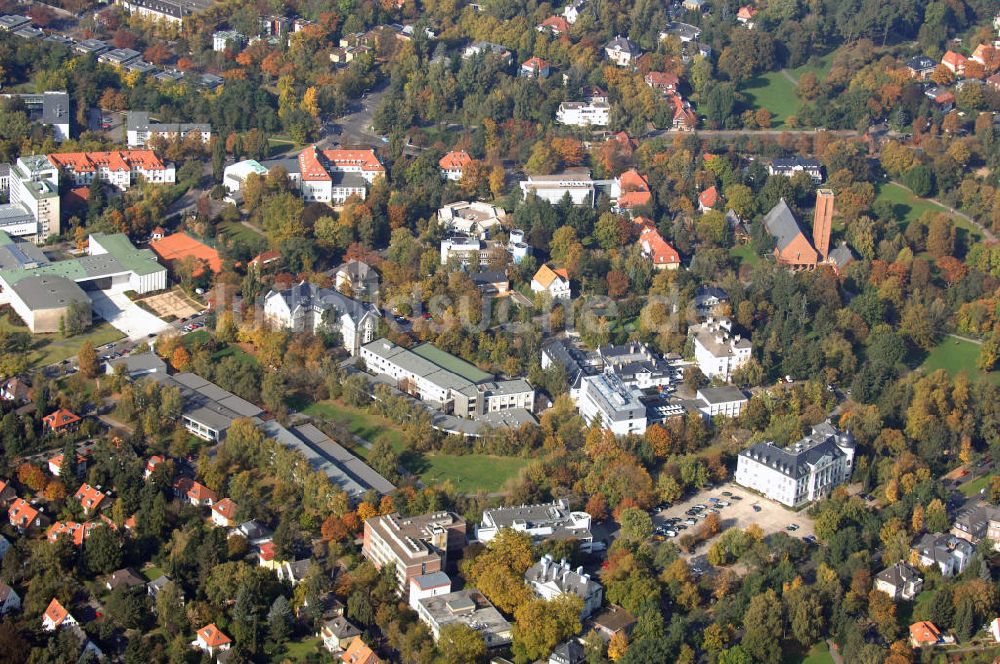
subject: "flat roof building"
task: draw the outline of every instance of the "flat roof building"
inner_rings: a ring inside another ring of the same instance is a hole
[[[509,645],[512,640],[512,626],[482,593],[474,589],[466,589],[446,594],[422,598],[417,603],[417,613],[420,618],[430,629],[436,642],[443,627],[453,624],[464,624],[478,633],[485,643],[487,648],[494,648]]]
[[[581,545],[581,550],[588,552],[594,550],[593,536],[590,529],[592,517],[586,512],[570,510],[568,501],[561,499],[550,503],[493,508],[485,510],[481,522],[476,530],[476,538],[482,542],[489,542],[505,527],[529,534],[535,542],[554,540],[577,539]]]
[[[365,521],[362,553],[379,569],[389,564],[395,567],[397,580],[401,589],[406,589],[412,578],[443,570],[449,553],[456,554],[464,547],[466,540],[466,523],[462,518],[452,512],[438,512],[412,517],[403,517],[396,513],[369,518]]]

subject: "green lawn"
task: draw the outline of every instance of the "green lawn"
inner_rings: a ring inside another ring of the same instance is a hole
[[[318,653],[318,649],[321,644],[321,637],[313,637],[300,641],[286,644],[284,651],[275,655],[272,662],[281,662],[287,660],[295,662],[305,661],[307,657]]]
[[[146,567],[141,570],[141,574],[149,581],[153,581],[163,575],[163,571],[159,566],[151,565],[153,566]]]
[[[247,352],[240,347],[235,345],[229,345],[222,349],[212,355],[213,360],[218,361],[226,357],[233,357],[237,359],[243,364],[258,365],[259,361],[255,356]]]
[[[73,337],[64,338],[57,334],[32,334],[12,310],[8,310],[6,315],[0,315],[0,330],[11,332],[20,332],[31,334],[32,340],[29,356],[30,366],[39,367],[59,362],[75,355],[84,341],[89,341],[96,347],[122,339],[125,335],[104,321],[98,322],[84,333]]]
[[[236,241],[241,242],[250,246],[257,246],[266,247],[267,240],[262,234],[247,226],[238,222],[224,222],[219,225],[218,230],[219,234]]]
[[[296,142],[284,137],[270,137],[268,140],[270,156],[273,156],[284,152],[296,146]]]
[[[930,373],[939,369],[945,369],[951,376],[963,371],[973,380],[985,379],[1000,386],[1000,372],[995,371],[984,374],[978,369],[976,365],[980,352],[980,345],[949,336],[944,338],[936,347],[931,350],[920,366],[925,372]]]
[[[749,80],[743,84],[740,91],[746,94],[753,108],[765,108],[772,113],[772,128],[781,128],[788,117],[797,115],[801,107],[801,102],[797,95],[795,86],[785,75],[778,71],[765,74]]]
[[[829,648],[826,643],[822,643],[813,646],[805,658],[801,660],[801,664],[833,664],[834,660],[829,652]]]
[[[948,213],[947,209],[926,199],[919,198],[903,187],[893,182],[887,182],[877,185],[876,200],[885,200],[893,204],[895,212],[904,222],[904,226],[917,219],[927,212],[937,213],[942,212]],[[979,239],[981,231],[964,220],[949,213],[956,227]]]
[[[434,484],[450,480],[458,491],[470,493],[480,490],[491,492],[498,491],[508,479],[515,477],[530,460],[514,457],[503,457],[482,455],[418,454],[406,450],[398,425],[387,419],[361,409],[350,406],[338,401],[329,400],[306,405],[292,402],[291,406],[309,416],[338,422],[352,433],[369,441],[385,440],[396,450],[401,453],[401,461],[409,471],[419,476],[425,484]],[[345,444],[361,458],[367,459],[368,450],[352,441],[337,441]]]
[[[994,475],[985,475],[961,485],[959,488],[960,492],[967,497],[978,495],[982,489],[987,488],[993,476]]]
[[[804,73],[811,72],[815,74],[820,81],[824,80],[831,69],[834,57],[834,52],[823,56],[816,56],[810,59],[808,63],[790,70],[791,75],[798,81]]]
[[[751,244],[745,244],[732,247],[729,251],[729,255],[738,260],[741,265],[745,263],[751,266],[755,266],[760,262],[760,258],[756,253]]]

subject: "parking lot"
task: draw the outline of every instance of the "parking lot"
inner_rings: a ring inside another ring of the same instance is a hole
[[[687,533],[694,534],[700,529],[709,508],[713,508],[713,498],[730,503],[726,507],[717,507],[720,520],[720,533],[730,528],[744,529],[756,523],[767,537],[781,530],[794,537],[801,538],[814,535],[813,521],[804,511],[794,512],[773,501],[758,496],[730,481],[711,490],[703,490],[688,499],[672,505],[667,509],[653,515],[654,527],[664,525],[667,519],[680,518],[686,529],[676,531],[676,537],[666,539],[675,541]],[[715,537],[698,546],[694,553],[685,557],[702,559]],[[685,513],[699,505],[704,507],[699,516],[692,517]],[[793,523],[799,528],[788,532],[787,527]],[[684,523],[693,518],[696,524]],[[723,492],[728,492],[732,496],[726,496]]]

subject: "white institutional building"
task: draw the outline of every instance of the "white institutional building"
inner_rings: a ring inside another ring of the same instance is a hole
[[[726,381],[731,380],[732,374],[750,360],[752,347],[750,340],[731,334],[732,324],[728,318],[716,319],[710,316],[704,324],[692,325],[689,329],[689,334],[693,335],[695,358],[699,368],[708,379],[719,378]]]
[[[789,507],[796,508],[808,503],[828,496],[835,487],[848,481],[853,470],[853,461],[855,453],[854,438],[849,432],[840,431],[828,421],[814,426],[811,433],[787,448],[780,447],[771,442],[758,443],[739,453],[735,479],[738,484],[762,493],[767,497]]]
[[[562,102],[557,110],[556,117],[558,122],[565,125],[586,127],[591,126],[606,126],[609,122],[610,104],[606,101],[596,100],[582,102],[574,101]]]
[[[272,290],[264,297],[264,315],[267,320],[277,325],[297,332],[304,331],[316,332],[324,327],[341,335],[344,347],[353,355],[357,355],[361,346],[374,340],[380,316],[378,309],[372,305],[354,300],[335,290],[320,288],[306,281],[302,281],[288,290]]]

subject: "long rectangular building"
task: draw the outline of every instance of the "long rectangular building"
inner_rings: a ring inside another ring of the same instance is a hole
[[[49,162],[72,179],[75,186],[88,186],[96,179],[116,187],[122,191],[126,190],[141,179],[155,184],[172,184],[176,181],[174,165],[166,164],[151,150],[126,150],[124,151],[64,153],[55,153],[48,155]]]
[[[397,513],[369,518],[365,521],[362,553],[378,570],[389,564],[395,567],[397,581],[401,589],[407,589],[411,578],[443,570],[449,552],[456,553],[464,547],[466,540],[466,522],[456,514],[449,512],[439,512],[430,514],[404,518]]]
[[[211,125],[206,123],[162,123],[150,121],[150,113],[145,111],[128,111],[126,118],[126,136],[128,146],[134,148],[144,147],[153,139],[173,140],[178,138],[183,139],[190,135],[197,135],[202,144],[209,144],[212,135]]]

